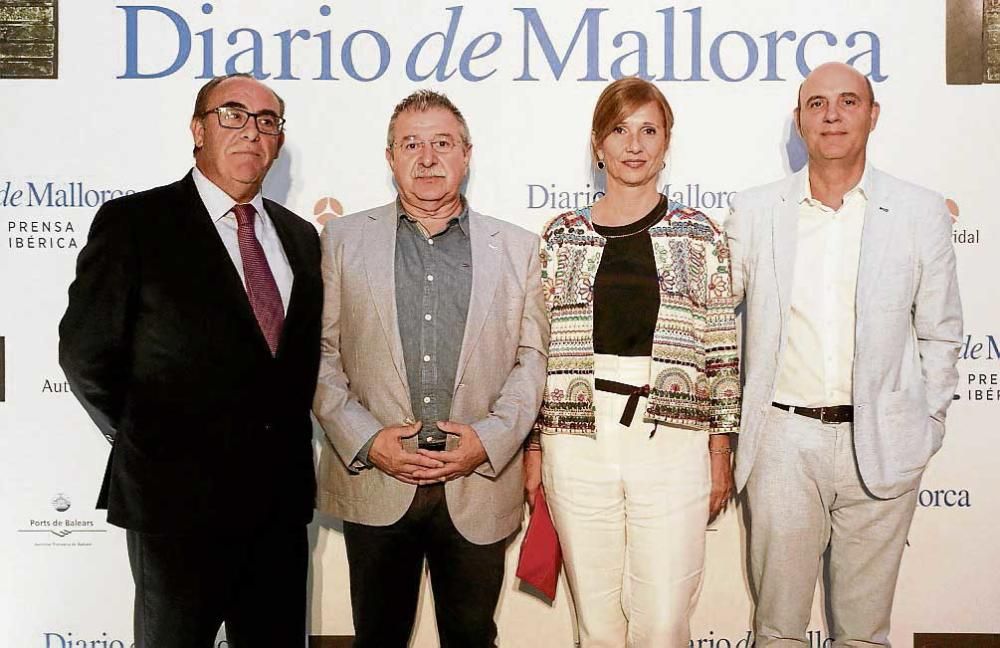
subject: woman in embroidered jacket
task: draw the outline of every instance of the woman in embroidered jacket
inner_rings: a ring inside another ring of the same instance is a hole
[[[730,434],[738,432],[739,386],[734,303],[731,292],[729,248],[723,230],[705,215],[659,195],[656,182],[664,167],[674,118],[668,102],[653,83],[626,77],[607,86],[594,109],[591,142],[597,168],[606,172],[606,195],[593,206],[559,215],[546,226],[542,241],[543,288],[551,326],[547,382],[541,411],[525,457],[526,485],[530,502],[538,487],[543,487],[561,544],[583,648],[670,647],[688,646],[689,618],[698,598],[703,570],[706,523],[723,509],[732,493]]]

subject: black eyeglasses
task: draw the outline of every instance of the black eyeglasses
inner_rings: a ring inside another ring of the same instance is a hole
[[[254,118],[257,130],[262,134],[273,135],[279,135],[283,130],[285,119],[270,112],[255,113],[235,106],[222,106],[203,112],[202,117],[215,113],[222,128],[231,129],[242,129],[248,122],[250,118]]]

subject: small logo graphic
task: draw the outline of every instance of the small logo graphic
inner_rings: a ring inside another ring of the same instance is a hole
[[[0,4],[0,78],[56,79],[58,75],[58,0],[2,0]]]
[[[315,204],[313,210],[315,220],[321,227],[333,219],[341,217],[344,213],[344,209],[341,203],[334,197],[327,196],[319,199]]]
[[[35,518],[30,518],[24,528],[17,529],[18,533],[31,537],[35,547],[91,547],[97,534],[107,533],[107,529],[99,522],[89,519],[83,519],[63,516],[71,507],[72,503],[70,498],[67,494],[59,492],[48,502],[57,514],[51,517]],[[75,534],[85,534],[68,540],[65,538]]]
[[[67,496],[63,493],[59,493],[51,502],[55,510],[61,513],[69,510],[71,506],[71,502]]]
[[[950,85],[972,85],[1000,83],[1000,0],[947,0],[946,13],[946,82]]]

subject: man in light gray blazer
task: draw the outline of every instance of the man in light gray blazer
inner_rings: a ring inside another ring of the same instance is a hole
[[[459,191],[468,171],[472,145],[464,117],[446,96],[421,90],[401,101],[389,122],[386,156],[399,191],[396,202],[330,222],[322,233],[322,270],[325,287],[321,369],[313,409],[328,439],[321,452],[318,501],[320,509],[344,520],[357,648],[407,646],[416,613],[421,574],[425,558],[429,567],[441,645],[466,648],[495,645],[496,627],[493,618],[503,579],[506,539],[519,528],[523,506],[521,447],[539,409],[545,378],[548,329],[541,291],[538,237],[514,225],[473,212]]]
[[[869,81],[848,65],[830,63],[816,68],[801,85],[795,120],[808,152],[808,166],[788,179],[740,193],[727,220],[735,293],[745,304],[743,422],[735,475],[737,489],[745,488],[750,511],[750,577],[756,601],[755,620],[756,647],[806,645],[814,590],[824,552],[830,629],[835,646],[887,645],[891,609],[899,565],[924,468],[942,443],[946,413],[958,380],[956,367],[962,336],[962,318],[949,216],[941,196],[878,171],[866,162],[866,145],[880,113]]]

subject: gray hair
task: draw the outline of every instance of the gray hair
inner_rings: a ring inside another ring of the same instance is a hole
[[[390,119],[387,132],[387,148],[391,149],[394,142],[394,130],[396,122],[400,114],[407,111],[424,112],[432,109],[439,108],[449,111],[461,125],[461,138],[466,148],[472,144],[467,122],[461,112],[445,94],[426,89],[421,89],[412,93],[397,104]]]

